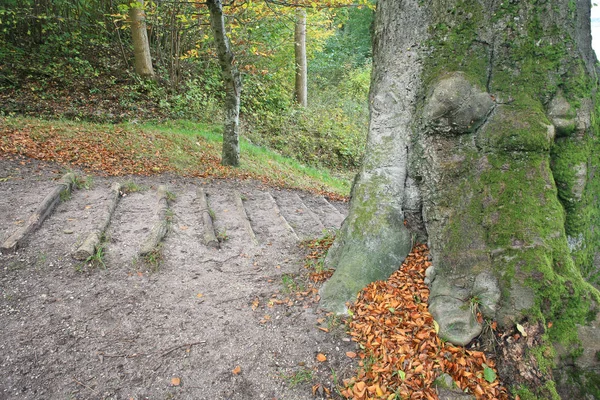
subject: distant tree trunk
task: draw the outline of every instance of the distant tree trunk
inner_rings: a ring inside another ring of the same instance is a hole
[[[303,9],[298,9],[296,13],[295,34],[295,86],[294,99],[300,106],[305,107],[307,106],[307,68],[306,45],[306,11]]]
[[[239,121],[240,99],[242,85],[240,75],[235,63],[235,58],[230,46],[226,32],[221,0],[208,0],[207,5],[209,9],[211,25],[214,34],[219,62],[222,72],[226,92],[225,103],[225,120],[223,136],[222,164],[230,166],[239,166]]]
[[[145,19],[145,13],[143,8],[144,4],[143,0],[140,0],[129,9],[129,15],[131,23],[132,41],[133,41],[135,65],[135,70],[138,75],[144,78],[154,78],[154,73],[152,63]]]
[[[596,59],[591,47],[589,0],[504,1],[488,0],[379,0],[377,6],[370,101],[370,125],[364,160],[352,191],[350,211],[325,261],[337,270],[321,289],[321,306],[340,313],[347,311],[346,302],[354,300],[358,291],[372,281],[386,278],[398,267],[416,241],[428,241],[433,265],[426,272],[430,290],[429,307],[443,339],[463,346],[487,332],[484,328],[493,320],[508,334],[502,339],[486,337],[497,344],[499,375],[523,399],[600,399],[600,222],[600,121]]]

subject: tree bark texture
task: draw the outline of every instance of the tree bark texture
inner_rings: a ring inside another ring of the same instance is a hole
[[[168,191],[165,185],[159,186],[157,191],[156,220],[146,238],[142,244],[138,253],[142,257],[148,256],[159,250],[159,246],[168,232],[169,228],[169,221],[168,212],[169,208],[168,201]]]
[[[600,275],[599,153],[596,60],[590,46],[590,1],[522,1],[466,0],[402,1],[382,0],[378,5],[375,28],[374,61],[370,99],[371,117],[365,159],[353,187],[350,212],[326,261],[338,269],[321,291],[323,305],[339,313],[367,281],[382,279],[398,267],[415,238],[428,240],[434,262],[428,273],[431,311],[445,340],[465,345],[483,331],[475,313],[480,312],[487,320],[497,320],[501,329],[512,329],[517,322],[535,327],[539,339],[522,348],[533,369],[554,365],[554,375],[561,397],[600,396],[598,385],[600,362],[584,354],[600,354],[600,335],[597,331]],[[505,375],[506,381],[522,385],[522,398],[530,391],[544,399],[556,395],[551,370],[534,383]],[[510,376],[511,367],[500,369]]]
[[[72,255],[73,258],[80,261],[84,261],[93,256],[101,243],[103,237],[121,197],[121,183],[115,182],[111,187],[111,189],[109,197],[105,203],[104,210],[100,221],[90,233],[86,239]]]
[[[306,43],[306,10],[301,8],[296,11],[295,34],[294,38],[295,42],[295,84],[294,99],[299,106],[307,107],[307,66]]]
[[[219,242],[216,236],[212,217],[209,208],[206,194],[202,188],[197,188],[197,197],[202,217],[204,231],[202,236],[203,242],[206,246],[216,248],[220,248]]]
[[[230,166],[239,166],[239,122],[240,100],[242,85],[240,75],[235,63],[235,58],[233,53],[227,36],[221,0],[208,0],[207,4],[210,14],[210,22],[214,35],[219,62],[221,69],[226,93],[225,100],[225,120],[223,136],[222,164]]]
[[[153,68],[152,63],[145,19],[144,4],[144,0],[138,0],[129,10],[129,15],[131,26],[132,39],[134,51],[134,63],[136,73],[143,78],[153,79],[155,75]]]
[[[258,245],[258,241],[250,223],[250,219],[249,219],[244,206],[241,193],[239,191],[235,190],[233,194],[235,204],[238,212],[242,217],[242,222],[246,231],[252,242],[255,246]]]

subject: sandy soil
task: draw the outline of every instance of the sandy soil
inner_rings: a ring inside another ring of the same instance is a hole
[[[335,382],[351,375],[355,367],[345,353],[356,349],[344,332],[344,326],[317,308],[316,298],[300,278],[305,251],[289,229],[282,224],[282,215],[300,238],[316,235],[325,227],[341,223],[346,205],[323,203],[323,199],[304,193],[266,188],[252,182],[193,180],[170,176],[157,176],[150,178],[93,178],[91,189],[76,189],[26,242],[16,254],[0,254],[0,399],[309,399],[325,397],[326,389],[335,392]],[[0,243],[22,224],[65,171],[55,165],[27,160],[0,159]],[[114,181],[134,182],[140,190],[123,196],[107,230],[102,264],[77,262],[70,256],[95,225]],[[167,185],[174,198],[170,205],[171,228],[156,259],[141,259],[136,252],[155,220],[156,188],[161,184]],[[222,240],[220,250],[202,245],[203,225],[195,192],[200,185],[205,189],[217,232]],[[233,198],[236,190],[240,192],[258,244],[252,243]],[[325,363],[315,360],[318,352],[327,355]],[[319,384],[321,388],[313,395],[312,387]],[[329,334],[317,328],[329,328]],[[240,373],[231,372],[239,365]]]

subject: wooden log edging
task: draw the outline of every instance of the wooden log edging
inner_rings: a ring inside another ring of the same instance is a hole
[[[245,210],[243,203],[242,197],[240,192],[234,189],[234,201],[239,214],[242,216],[242,222],[251,240],[254,245],[258,245],[258,241],[254,232],[251,226],[250,221]]]
[[[44,221],[52,212],[60,201],[62,195],[70,195],[76,176],[72,173],[68,173],[63,176],[59,182],[46,196],[38,206],[35,212],[31,214],[26,224],[14,232],[9,238],[5,240],[0,249],[1,253],[11,253],[16,251],[22,244],[26,237],[32,233],[40,227]]]
[[[213,222],[212,217],[210,213],[207,200],[207,196],[203,189],[204,188],[197,188],[197,197],[200,207],[200,212],[201,212],[204,230],[203,237],[202,235],[203,242],[206,246],[215,248],[219,248],[220,246],[219,242],[216,236]]]
[[[148,235],[141,246],[138,255],[144,257],[152,253],[157,250],[159,245],[167,234],[168,230],[168,220],[167,216],[169,207],[168,208],[167,189],[165,185],[160,185],[157,191],[157,204],[156,213],[157,219]]]
[[[72,255],[74,259],[81,261],[87,260],[95,254],[96,250],[100,244],[103,236],[110,223],[113,214],[121,197],[121,191],[122,185],[116,181],[111,187],[110,196],[106,203],[105,211],[103,213],[101,222],[89,234],[86,239]]]

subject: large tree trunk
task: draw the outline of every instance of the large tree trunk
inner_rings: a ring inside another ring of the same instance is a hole
[[[295,35],[295,84],[294,99],[296,103],[303,107],[307,107],[307,66],[306,43],[306,10],[301,8],[296,10]]]
[[[154,78],[154,73],[152,63],[145,19],[144,4],[144,0],[139,0],[129,8],[129,15],[131,26],[132,38],[134,53],[135,70],[138,75],[142,77],[151,79]]]
[[[230,46],[226,32],[221,0],[208,0],[207,3],[210,13],[211,26],[213,31],[226,92],[225,103],[225,120],[223,136],[222,164],[230,166],[239,166],[239,120],[240,100],[242,84],[239,72],[235,64],[235,58]]]
[[[458,344],[466,344],[483,331],[474,311],[479,310],[487,320],[497,320],[502,329],[510,329],[519,322],[537,336],[524,347],[506,349],[502,371],[513,385],[524,385],[546,399],[554,392],[551,369],[554,347],[575,371],[565,372],[567,363],[557,363],[555,373],[563,397],[599,396],[593,381],[598,378],[599,360],[590,355],[600,350],[598,310],[599,292],[591,284],[599,285],[600,208],[597,196],[600,192],[598,118],[595,102],[597,86],[594,55],[591,50],[588,0],[521,1],[467,0],[399,1],[383,0],[378,3],[374,49],[374,67],[371,91],[371,118],[365,159],[353,189],[350,212],[326,261],[338,269],[321,291],[322,305],[340,313],[368,281],[385,278],[396,269],[415,239],[427,239],[433,256],[433,267],[427,272],[431,290],[430,309],[439,325],[441,337]],[[509,360],[524,360],[541,373],[519,378]]]

